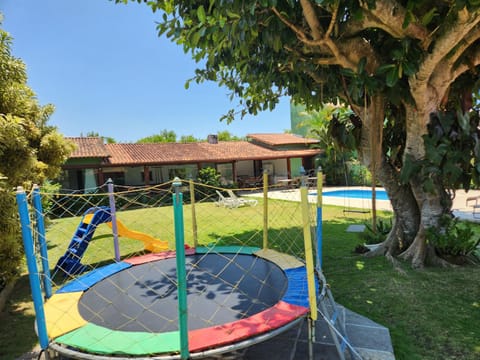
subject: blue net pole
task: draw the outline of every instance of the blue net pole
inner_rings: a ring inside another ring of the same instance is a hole
[[[22,236],[29,274],[29,278],[36,317],[37,331],[41,348],[45,351],[48,347],[48,343],[49,343],[46,325],[41,286],[34,251],[34,245],[28,208],[27,198],[25,192],[22,187],[18,187],[16,196],[18,211],[21,223]]]
[[[322,229],[323,223],[322,205],[323,199],[322,200],[323,181],[323,176],[322,169],[323,168],[319,167],[317,173],[317,227],[316,229],[317,245],[316,262],[318,267],[323,268],[323,261],[322,257],[323,257],[322,251],[323,243],[323,227]]]
[[[51,278],[49,267],[48,254],[45,233],[44,215],[41,200],[40,190],[38,185],[34,185],[33,190],[32,199],[34,210],[35,217],[36,221],[36,228],[37,232],[40,251],[43,276],[43,287],[45,292],[45,296],[48,300],[52,295]]]
[[[189,359],[188,336],[188,319],[186,275],[184,236],[183,205],[183,194],[178,190],[182,183],[180,179],[175,178],[173,185],[175,189],[173,196],[174,217],[175,231],[176,263],[177,271],[178,305],[179,322],[180,344],[180,353],[181,359]]]

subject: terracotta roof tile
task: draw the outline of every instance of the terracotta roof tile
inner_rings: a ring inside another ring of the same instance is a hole
[[[320,140],[314,139],[305,138],[298,135],[286,133],[282,134],[268,133],[254,134],[248,134],[247,138],[270,145],[275,146],[284,145],[305,144],[303,145],[318,144]]]
[[[207,142],[189,143],[182,144],[178,143],[133,144],[106,144],[105,146],[111,156],[103,165],[128,165],[171,164],[205,162],[227,162],[239,160],[254,160],[283,158],[309,156],[313,156],[321,152],[317,149],[288,150],[274,151],[251,143],[246,141],[235,141],[223,142],[221,141],[216,144],[211,144]]]
[[[103,142],[102,138],[96,137],[67,137],[65,138],[75,143],[76,148],[70,156],[70,158],[104,158],[110,155]]]

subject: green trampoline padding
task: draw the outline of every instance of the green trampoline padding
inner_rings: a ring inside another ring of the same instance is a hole
[[[251,255],[255,253],[261,249],[257,247],[243,246],[208,246],[198,247],[195,249],[195,253],[200,254],[204,254],[212,252],[220,253],[233,254],[242,254]]]
[[[88,350],[89,353],[106,354],[126,354],[135,356],[144,355],[151,355],[157,353],[175,353],[180,349],[179,336],[178,331],[162,333],[136,332],[125,332],[112,330],[90,323],[56,339],[58,343],[84,350]]]

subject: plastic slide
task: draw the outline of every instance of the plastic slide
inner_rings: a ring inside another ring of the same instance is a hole
[[[122,222],[117,219],[117,226],[118,236],[125,237],[136,240],[144,242],[144,249],[151,252],[159,252],[164,251],[169,249],[167,241],[157,239],[147,234],[137,231],[131,230],[125,226]],[[112,228],[112,223],[108,221],[107,225]]]
[[[85,270],[85,265],[81,264],[81,260],[89,244],[98,225],[111,221],[110,208],[105,206],[99,207],[89,208],[84,214],[76,230],[64,255],[61,256],[56,265],[55,270],[61,270],[64,275],[71,275],[80,273]]]
[[[56,265],[56,270],[60,270],[65,275],[70,275],[82,273],[87,268],[80,262],[91,240],[98,225],[105,223],[112,228],[110,208],[106,206],[89,208],[84,214],[64,255],[61,256]],[[147,234],[140,232],[128,229],[124,224],[117,220],[117,228],[119,236],[126,237],[144,242],[144,249],[151,252],[160,252],[168,250],[168,242],[157,239]]]

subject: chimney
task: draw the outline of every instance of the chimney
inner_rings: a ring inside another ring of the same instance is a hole
[[[211,134],[207,136],[207,140],[209,144],[218,144],[218,135],[215,134]]]

